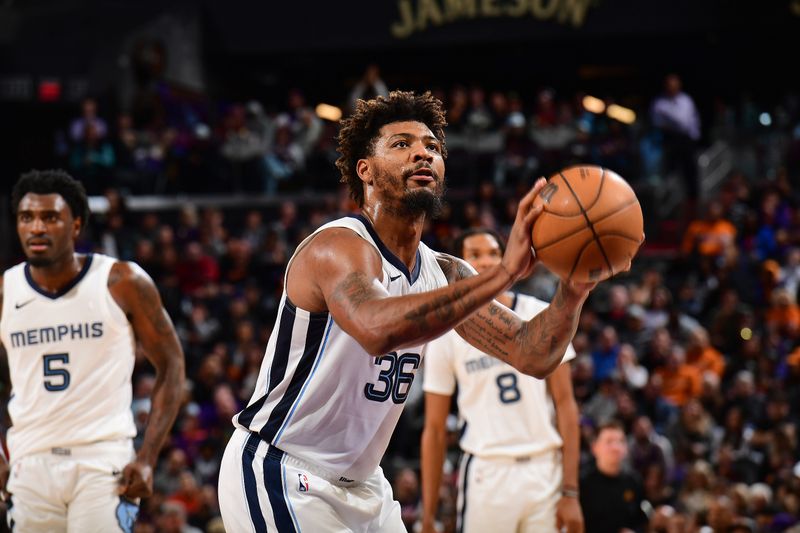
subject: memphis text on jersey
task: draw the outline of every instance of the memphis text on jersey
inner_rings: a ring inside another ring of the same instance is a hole
[[[34,345],[51,343],[66,340],[86,339],[99,338],[103,336],[103,322],[65,324],[30,329],[21,331],[11,332],[10,335],[11,343],[14,348]]]

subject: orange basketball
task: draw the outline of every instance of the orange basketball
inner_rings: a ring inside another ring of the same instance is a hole
[[[535,206],[544,204],[544,210],[534,224],[532,231],[533,246],[538,259],[561,279],[583,282],[602,281],[625,269],[637,252],[644,239],[642,210],[634,191],[625,180],[611,170],[596,166],[575,166],[563,170],[550,178],[535,200]]]

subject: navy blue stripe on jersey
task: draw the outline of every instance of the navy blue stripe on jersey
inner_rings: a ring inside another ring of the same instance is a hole
[[[516,310],[516,308],[518,301],[518,293],[514,292],[516,293],[512,293],[512,302],[510,307],[512,310]]]
[[[267,526],[258,501],[258,488],[252,463],[260,440],[257,434],[251,433],[245,444],[242,456],[242,468],[245,494],[251,521],[257,533],[267,533]]]
[[[87,273],[92,263],[93,255],[91,254],[86,254],[83,266],[77,276],[70,281],[70,282],[55,293],[48,292],[41,288],[34,280],[30,272],[30,264],[26,263],[24,266],[24,271],[25,277],[29,285],[37,292],[50,299],[56,299],[66,294],[80,282]]]
[[[238,423],[245,427],[249,428],[255,416],[262,408],[272,390],[284,379],[288,363],[295,318],[295,308],[285,305],[281,314],[277,338],[271,366],[268,377],[268,386],[263,396],[240,412],[237,418]]]
[[[379,249],[383,257],[405,275],[410,284],[413,284],[419,276],[421,268],[421,255],[418,248],[416,255],[416,259],[413,272],[409,272],[407,266],[395,255],[386,246],[382,241],[369,220],[361,214],[357,215],[346,215],[362,222]]]
[[[458,533],[463,533],[464,527],[464,522],[466,514],[468,490],[468,483],[470,466],[474,456],[470,454],[465,454],[465,463],[463,471],[461,488],[462,504],[459,514],[457,528]]]
[[[264,473],[264,483],[267,490],[273,517],[276,526],[279,533],[297,533],[289,510],[288,502],[283,489],[284,485],[283,472],[281,461],[283,453],[271,446],[263,461]]]
[[[333,323],[332,318],[328,323],[323,342],[319,351],[319,354],[316,358],[311,373],[301,389],[299,396],[282,426],[275,438],[275,444],[279,441],[284,430],[290,422],[298,405],[304,394],[308,386],[311,382],[319,365],[322,360],[325,349]]]
[[[283,396],[272,410],[267,422],[259,432],[263,439],[269,443],[277,444],[274,440],[285,421],[290,409],[297,399],[312,371],[315,366],[315,361],[321,354],[320,348],[328,321],[326,313],[325,317],[319,316],[310,318],[306,335],[306,343],[296,369]],[[271,383],[273,379],[271,375],[270,379]]]

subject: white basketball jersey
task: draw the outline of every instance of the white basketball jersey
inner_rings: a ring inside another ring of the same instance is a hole
[[[374,472],[385,452],[424,353],[425,345],[400,350],[377,357],[370,356],[357,341],[343,331],[328,312],[311,313],[296,307],[283,292],[277,320],[268,344],[254,393],[247,407],[233,418],[235,425],[260,434],[261,438],[291,455],[315,464],[344,481],[362,481]],[[338,227],[351,229],[377,249],[382,258],[383,286],[392,297],[429,291],[446,285],[447,281],[432,251],[423,243],[419,244],[414,272],[409,272],[405,265],[385,247],[367,219],[361,216],[351,216],[336,220],[322,226],[299,246],[298,250],[316,234],[326,229]]]
[[[522,374],[510,365],[478,350],[461,338],[454,330],[429,343],[428,354],[425,362],[423,387],[425,391],[445,395],[453,395],[458,388],[457,404],[462,425],[461,448],[468,453],[484,457],[517,457],[534,455],[562,447],[562,440],[555,425],[553,402],[547,391],[546,381]],[[549,304],[530,296],[516,294],[513,309],[522,319],[529,319],[542,311]],[[561,363],[574,359],[575,351],[570,344]]]
[[[131,378],[134,365],[134,335],[125,314],[113,299],[107,287],[109,273],[116,259],[98,254],[86,255],[83,268],[73,281],[56,294],[46,292],[37,286],[30,274],[27,263],[18,264],[5,272],[2,317],[0,321],[0,338],[7,352],[12,388],[8,409],[13,425],[8,434],[9,457],[14,461],[32,453],[103,441],[131,438],[137,435],[131,410],[132,393]]]

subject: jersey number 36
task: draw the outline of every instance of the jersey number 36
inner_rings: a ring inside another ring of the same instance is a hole
[[[413,370],[419,368],[420,355],[412,353],[404,353],[398,356],[397,352],[391,352],[385,355],[375,358],[374,363],[382,368],[378,377],[380,384],[370,383],[365,384],[364,392],[367,399],[378,402],[386,402],[390,397],[395,404],[401,404],[405,402],[415,376]]]

